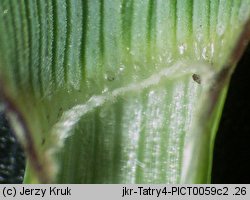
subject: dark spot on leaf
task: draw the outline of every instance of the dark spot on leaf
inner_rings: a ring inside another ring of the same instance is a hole
[[[192,76],[193,80],[199,84],[201,84],[201,79],[199,75],[197,74],[193,74]]]
[[[107,79],[109,81],[114,81],[116,79],[112,76],[108,76]]]
[[[57,118],[58,118],[62,115],[63,109],[64,108],[60,107],[58,113]]]
[[[44,145],[45,143],[45,137],[44,139],[43,137],[42,142],[41,144]]]

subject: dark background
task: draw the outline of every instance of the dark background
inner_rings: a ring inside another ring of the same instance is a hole
[[[220,124],[215,144],[213,169],[212,172],[212,183],[250,183],[250,94],[250,44],[238,65],[234,74],[233,74]],[[20,147],[17,143],[10,128],[3,112],[0,112],[0,183],[21,183],[24,171],[24,167],[25,159]]]
[[[214,159],[212,177],[212,183],[250,183],[250,44],[248,47],[240,61],[232,77],[220,124],[216,139],[214,153]]]
[[[0,184],[5,183],[22,183],[24,171],[25,164],[25,160],[23,152],[21,148],[17,143],[16,139],[9,125],[3,112],[0,112]]]

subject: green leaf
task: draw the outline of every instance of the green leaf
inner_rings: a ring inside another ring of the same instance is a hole
[[[213,146],[215,135],[231,74],[249,38],[250,1],[215,0],[54,0],[0,0],[0,93],[5,104],[5,108],[16,132],[25,149],[29,160],[27,164],[25,182],[92,183],[208,183],[210,179]]]

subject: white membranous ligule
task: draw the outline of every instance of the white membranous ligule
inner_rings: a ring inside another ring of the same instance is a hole
[[[56,137],[58,142],[57,147],[62,147],[64,140],[70,136],[74,127],[83,116],[98,107],[101,106],[107,102],[114,100],[118,97],[130,92],[140,91],[147,88],[158,84],[164,80],[174,80],[184,76],[190,75],[190,79],[194,73],[199,74],[202,78],[202,86],[204,89],[209,87],[211,81],[210,81],[214,73],[213,69],[210,64],[199,62],[193,63],[186,61],[182,61],[161,70],[147,78],[139,82],[131,83],[126,86],[115,89],[112,91],[107,91],[99,95],[93,96],[89,99],[86,103],[77,105],[68,110],[64,112],[59,120],[53,127],[51,133],[52,133],[52,137]]]
[[[216,72],[212,66],[203,62],[190,62],[185,60],[174,64],[168,67],[162,69],[145,79],[122,86],[112,90],[107,89],[107,90],[99,95],[95,95],[88,99],[85,103],[76,105],[62,114],[58,122],[52,127],[49,141],[56,143],[49,148],[46,154],[51,158],[63,147],[64,141],[74,133],[73,129],[85,115],[93,111],[97,108],[106,104],[115,103],[120,97],[124,99],[124,95],[128,95],[131,93],[139,93],[148,88],[152,91],[159,86],[160,88],[164,88],[168,83],[172,84],[186,78],[190,79],[189,85],[187,87],[191,90],[189,93],[194,95],[198,95],[199,100],[189,102],[186,109],[190,119],[186,120],[187,125],[182,129],[185,133],[184,146],[185,144],[184,152],[177,152],[174,150],[172,153],[176,152],[174,159],[169,161],[169,166],[176,165],[181,162],[181,170],[178,166],[177,169],[183,171],[183,167],[187,169],[186,164],[187,159],[183,156],[189,155],[193,152],[193,146],[187,141],[191,138],[195,137],[200,129],[193,133],[191,132],[196,125],[201,126],[201,121],[196,117],[199,116],[200,108],[202,103],[200,98],[204,99],[205,95],[213,82],[213,78]],[[177,172],[176,168],[170,168],[167,176],[176,178],[168,180],[172,183],[176,182],[176,180],[181,180],[182,175]],[[178,128],[171,129],[170,127],[168,131],[171,131],[169,138],[169,142],[174,141],[179,137],[180,131]],[[170,126],[175,126],[175,123],[179,123],[180,118],[180,114],[173,112],[170,117],[173,121],[167,125]],[[202,80],[202,84],[198,84],[192,79],[193,74],[198,74]],[[133,157],[128,161],[129,163],[134,162],[134,166],[139,166],[140,161],[137,157]],[[55,173],[59,167],[56,162],[52,162],[50,166],[54,169]],[[176,102],[178,105],[180,100],[178,96]],[[171,107],[176,105],[166,105]],[[135,139],[128,136],[131,140]],[[197,106],[194,106],[196,101]],[[144,168],[145,172],[148,169]],[[181,141],[178,140],[176,144]],[[55,159],[48,159],[52,161]],[[183,90],[182,86],[180,89]]]

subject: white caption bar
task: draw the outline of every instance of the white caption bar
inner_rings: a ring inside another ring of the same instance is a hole
[[[250,199],[250,184],[234,185],[220,185],[208,184],[190,185],[186,184],[174,185],[165,185],[161,184],[151,185],[141,184],[137,185],[119,184],[111,184],[107,185],[103,184],[67,184],[61,185],[57,184],[39,185],[15,185],[7,184],[5,185],[0,185],[0,199],[16,199],[20,200],[33,199],[59,199],[61,200],[72,199],[76,200],[89,199],[93,200],[98,199],[107,199],[111,200],[126,199],[168,199],[172,200],[179,199],[206,199],[213,200],[233,198],[234,199]]]

